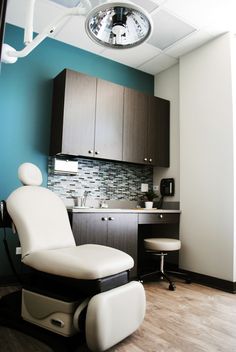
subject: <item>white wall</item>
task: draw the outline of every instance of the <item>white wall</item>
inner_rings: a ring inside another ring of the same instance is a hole
[[[232,75],[233,79],[232,80],[232,88],[233,94],[232,92],[233,102],[233,116],[234,114],[233,123],[234,144],[234,229],[236,229],[236,186],[235,188],[236,182],[236,36],[234,36],[236,35],[232,36],[232,53],[231,57]],[[236,280],[236,234],[234,234],[234,271],[233,269],[234,277],[234,283]]]
[[[179,65],[175,65],[168,69],[155,76],[155,96],[157,96],[171,101],[170,108],[170,168],[164,168],[158,167],[154,168],[154,185],[159,185],[162,178],[168,178],[173,177],[175,180],[175,197],[166,197],[165,200],[170,201],[179,201]]]
[[[230,35],[226,34],[190,53],[180,59],[180,70],[179,75],[180,85],[180,202],[182,211],[180,232],[183,246],[180,257],[180,267],[192,271],[235,282],[234,267],[234,189],[233,120],[231,54],[231,40]]]

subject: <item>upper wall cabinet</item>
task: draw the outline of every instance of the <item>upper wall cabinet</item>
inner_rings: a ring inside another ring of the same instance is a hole
[[[148,119],[147,121],[148,111],[148,96],[142,93],[132,89],[125,88],[124,99],[124,126],[123,149],[123,160],[129,162],[141,163],[145,163],[145,159],[147,154],[147,127]]]
[[[54,86],[52,116],[51,137],[50,154],[54,155],[59,153],[73,155],[77,155],[109,159],[122,160],[122,140],[123,118],[123,87],[112,83],[79,73],[68,70],[65,70],[54,79]]]
[[[123,148],[123,160],[125,161],[146,164],[168,167],[169,165],[169,101],[153,96],[148,96],[142,93],[125,87],[124,100],[124,125]]]
[[[95,109],[96,95],[96,78],[68,70],[65,70],[54,79],[53,103],[52,112],[51,138],[50,153],[52,155],[59,153],[74,155],[89,155],[89,150],[91,154],[94,147]]]
[[[114,84],[110,82],[98,79],[97,82],[97,91],[96,112],[95,135],[95,156],[105,159],[122,160],[122,144],[123,122],[123,95],[124,89],[122,86]]]
[[[169,101],[144,94],[135,90],[93,77],[66,69],[57,76],[54,81],[51,134],[50,155],[62,154],[114,160],[169,167]]]
[[[96,78],[84,75],[83,74],[67,70],[65,70],[54,79],[52,115],[51,136],[50,154],[53,155],[59,153],[75,155],[88,155],[89,151],[92,151],[94,147],[94,139],[96,90]]]
[[[169,132],[170,128],[169,124],[170,122],[169,118],[170,112],[170,102],[164,99],[156,97],[149,96],[148,122],[148,133],[147,154],[146,158],[150,164],[159,166],[164,167],[169,167]]]

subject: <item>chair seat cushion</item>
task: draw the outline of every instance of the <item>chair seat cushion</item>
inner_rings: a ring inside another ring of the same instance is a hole
[[[88,280],[92,280],[101,278],[112,275],[131,269],[134,264],[133,258],[127,254],[119,250],[113,248],[100,245],[90,244],[83,245],[64,248],[44,250],[34,252],[24,257],[23,263],[37,270],[55,275],[78,279]]]
[[[166,238],[148,238],[144,240],[145,246],[145,248],[150,250],[157,251],[172,251],[179,250],[181,247],[181,241],[176,239]]]

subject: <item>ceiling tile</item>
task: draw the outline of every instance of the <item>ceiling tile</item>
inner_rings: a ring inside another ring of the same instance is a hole
[[[168,0],[152,0],[152,2],[159,6],[161,6]]]
[[[178,62],[178,60],[163,53],[161,53],[161,54],[153,58],[147,62],[142,65],[138,67],[138,69],[153,75],[162,71],[163,70],[167,69],[167,68],[172,66]]]
[[[189,35],[188,37],[181,40],[166,50],[165,49],[165,53],[172,56],[173,57],[177,58],[198,47],[202,45],[213,38],[214,37],[207,32],[202,30],[199,30]]]
[[[39,32],[43,30],[48,25],[58,17],[64,13],[65,8],[54,3],[50,1],[45,0],[35,1],[34,19],[33,28],[35,32]],[[21,0],[20,7],[16,1],[17,0],[12,0],[8,2],[6,18],[7,22],[18,26],[23,28],[25,27],[25,23],[27,12],[28,0]]]
[[[171,11],[176,15],[181,17],[182,18],[188,19],[188,21],[196,26],[201,27],[205,26],[209,20],[209,18],[211,15],[208,10],[211,8],[211,13],[214,8],[214,3],[218,0],[187,0],[189,1],[183,0],[167,0],[164,5],[164,8]]]
[[[158,4],[152,1],[148,0],[136,0],[132,2],[134,3],[146,10],[146,11],[150,13],[151,12],[157,8],[158,6]]]
[[[163,10],[160,10],[153,15],[153,20],[154,28],[151,37],[148,41],[151,44],[163,50],[172,45],[179,40],[185,37],[191,33],[195,31],[195,28],[182,21],[176,17],[167,12]]]
[[[143,64],[143,63],[159,54],[160,54],[160,50],[146,43],[144,43],[137,47],[126,49],[119,50],[115,49],[106,49],[99,55],[101,55],[108,58],[129,66],[135,67],[135,68]]]
[[[222,21],[229,22],[229,15],[235,23],[236,1],[234,0],[185,0],[167,0],[164,4],[164,8],[171,11],[176,15],[183,19],[185,19],[191,24],[200,28],[207,26],[216,24],[216,27],[220,25]]]
[[[65,7],[71,8],[77,6],[78,6],[78,5],[80,2],[80,0],[49,0],[52,1]]]

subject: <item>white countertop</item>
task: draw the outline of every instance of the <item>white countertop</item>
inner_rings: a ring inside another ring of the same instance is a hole
[[[158,209],[153,208],[151,209],[142,208],[128,209],[123,209],[103,208],[84,208],[74,207],[72,208],[68,208],[68,211],[70,211],[74,213],[155,213],[181,213],[181,211],[180,210]]]

